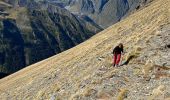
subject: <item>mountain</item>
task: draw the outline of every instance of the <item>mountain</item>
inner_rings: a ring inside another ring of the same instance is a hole
[[[121,21],[101,32],[97,34],[88,40],[81,44],[77,46],[52,57],[48,59],[41,61],[0,80],[0,100],[10,99],[14,100],[18,99],[29,100],[47,100],[51,99],[72,100],[94,100],[98,99],[111,100],[148,100],[169,100],[170,88],[170,80],[169,76],[170,66],[170,42],[170,0],[153,0],[148,6],[144,8],[129,16]],[[124,44],[125,54],[123,55],[122,62],[126,61],[125,65],[115,68],[113,68],[111,64],[112,62],[112,48],[121,42]]]
[[[45,2],[37,2],[29,0],[8,0],[0,2],[1,7],[0,8],[0,72],[3,74],[10,74],[19,70],[31,64],[35,63],[39,61],[47,58],[68,49],[84,41],[92,36],[98,32],[102,30],[102,28],[95,24],[84,20],[72,14],[68,11],[57,6],[55,6]]]
[[[140,8],[142,8],[152,1],[153,0],[35,0],[38,1],[44,1],[49,3],[53,5],[56,5],[62,8],[64,8],[68,10],[79,17],[87,19],[89,22],[89,18],[91,22],[101,26],[101,27],[106,28],[111,25],[117,22],[126,17],[132,13]]]
[[[85,18],[84,20],[88,19],[89,22],[89,18],[91,22],[96,24],[102,27],[102,28],[106,28],[113,24],[114,24],[122,19],[126,17],[132,13],[140,8],[141,8],[151,2],[153,0],[34,0],[37,2],[41,1],[42,2],[47,2],[53,5],[60,6],[58,7],[64,8],[68,10],[73,13],[73,14],[79,16],[77,17]],[[8,0],[10,3],[15,5],[19,3],[21,5],[28,3],[29,0]],[[17,2],[14,2],[15,1]]]
[[[73,13],[76,14],[81,15],[85,15],[92,19],[93,21],[99,25],[104,28],[106,28],[111,25],[119,21],[123,18],[128,15],[135,10],[136,10],[150,2],[152,1],[150,0],[66,0],[70,2],[64,7]]]

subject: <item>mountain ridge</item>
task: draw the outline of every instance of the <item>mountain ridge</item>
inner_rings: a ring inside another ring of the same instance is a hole
[[[75,1],[73,0],[72,3],[68,4],[69,5],[65,8],[67,9],[73,13],[80,15],[85,15],[92,19],[93,21],[99,25],[104,28],[106,28],[115,23],[118,22],[124,17],[128,15],[132,12],[141,8],[153,0],[97,0],[83,0]]]

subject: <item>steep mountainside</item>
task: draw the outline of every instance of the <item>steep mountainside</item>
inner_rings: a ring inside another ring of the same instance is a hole
[[[151,1],[152,0],[71,0],[65,8],[76,14],[81,15],[85,15],[92,19],[95,22],[99,25],[100,25],[105,28],[119,21],[120,21],[121,18],[133,11],[140,8],[140,6],[144,5]]]
[[[170,44],[170,0],[154,0],[149,6],[131,15],[125,19],[118,23],[110,27],[83,43],[69,50],[63,52],[57,55],[28,67],[3,79],[0,80],[0,100],[7,100],[9,99],[16,100],[24,99],[22,100],[47,100],[51,99],[72,100],[95,100],[97,99],[112,100],[170,100]],[[125,53],[122,60],[126,64],[120,67],[113,68],[111,64],[112,60],[112,54],[111,54],[113,46],[115,46],[120,42],[124,43]]]
[[[0,5],[4,5],[0,7],[0,63],[0,72],[5,74],[9,74],[15,72],[24,67],[44,59],[61,52],[70,48],[84,41],[103,29],[95,24],[85,21],[75,16],[68,11],[47,3],[41,2],[42,3],[30,2],[25,2],[25,4],[20,2],[13,2],[16,0],[10,0],[6,3],[1,1]]]

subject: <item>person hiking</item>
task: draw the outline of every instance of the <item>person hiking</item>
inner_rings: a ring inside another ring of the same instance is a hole
[[[121,43],[113,49],[113,56],[114,54],[113,59],[113,67],[116,67],[114,66],[118,67],[119,66],[120,58],[121,60],[121,55],[123,52],[123,44]]]

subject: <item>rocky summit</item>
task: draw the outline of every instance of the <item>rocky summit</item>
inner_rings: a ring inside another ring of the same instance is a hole
[[[0,80],[0,99],[3,100],[73,100],[170,100],[170,28],[170,0],[153,0],[148,6],[140,10],[133,14],[116,24],[93,36],[93,37],[77,46],[52,57],[32,65],[11,75]],[[118,67],[112,67],[112,49],[120,42],[124,44],[125,52],[122,59],[122,66]],[[8,20],[4,20],[5,24],[12,23],[10,26],[13,27],[15,21],[9,22]],[[17,32],[17,30],[11,28],[10,32]],[[21,46],[14,49],[24,48]],[[40,49],[34,49],[34,53],[35,52]],[[15,45],[18,45],[18,42],[14,42]],[[38,26],[35,22],[33,25]],[[20,34],[15,37],[19,38]],[[33,33],[37,34],[36,33],[38,29]],[[7,35],[8,39],[10,37]],[[17,53],[22,53],[21,51]],[[42,29],[39,31],[43,31]],[[23,41],[22,39],[19,41]]]
[[[0,72],[2,75],[0,73],[0,77],[7,75],[17,71],[29,65],[52,56],[63,51],[68,49],[84,41],[103,29],[101,27],[93,23],[89,22],[77,17],[66,10],[54,5],[45,2],[26,0],[5,0],[0,2]]]

